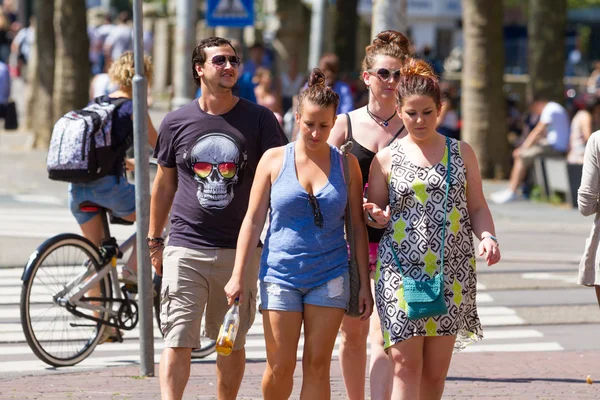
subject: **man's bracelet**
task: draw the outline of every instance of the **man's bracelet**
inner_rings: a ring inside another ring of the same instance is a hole
[[[154,245],[164,245],[164,238],[160,237],[148,237],[146,238],[147,244],[150,247]]]

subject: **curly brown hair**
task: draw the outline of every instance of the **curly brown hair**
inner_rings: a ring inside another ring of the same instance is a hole
[[[334,113],[337,108],[339,103],[339,95],[326,85],[324,73],[318,68],[314,68],[312,71],[308,80],[308,87],[301,92],[298,97],[297,113],[302,114],[303,101],[307,100],[316,105],[325,108],[333,105]]]

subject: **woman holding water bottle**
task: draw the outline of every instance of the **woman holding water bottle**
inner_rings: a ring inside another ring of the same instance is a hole
[[[262,382],[263,398],[268,399],[287,399],[291,394],[301,328],[304,323],[303,380],[300,399],[330,399],[330,363],[335,341],[349,298],[348,254],[344,231],[344,217],[347,201],[350,201],[361,287],[359,297],[364,321],[370,317],[373,305],[368,274],[368,243],[362,208],[362,178],[357,158],[348,154],[349,176],[344,176],[341,151],[326,142],[336,119],[335,112],[339,102],[339,96],[325,84],[324,74],[318,69],[314,69],[309,79],[308,86],[299,96],[296,118],[299,128],[299,139],[285,146],[269,150],[262,157],[255,175],[248,209],[238,237],[237,252],[233,274],[225,289],[230,305],[238,298],[242,302],[244,270],[258,242],[268,211],[270,223],[262,255],[259,278],[260,282],[261,304],[267,355],[267,365]]]

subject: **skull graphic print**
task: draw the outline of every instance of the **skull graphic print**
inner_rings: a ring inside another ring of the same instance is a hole
[[[197,197],[201,207],[209,209],[223,209],[230,204],[234,196],[234,186],[237,185],[246,162],[247,154],[242,148],[242,141],[228,134],[212,132],[201,136],[194,144],[187,155],[189,164],[193,171],[194,179],[198,183]]]

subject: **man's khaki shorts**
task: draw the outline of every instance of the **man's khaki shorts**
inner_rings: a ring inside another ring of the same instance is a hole
[[[533,145],[526,149],[522,149],[519,153],[519,156],[523,163],[525,167],[529,168],[529,167],[533,166],[535,158],[540,157],[555,157],[564,156],[565,154],[555,149],[552,145],[548,144],[538,144]]]
[[[197,250],[182,247],[168,246],[164,249],[163,262],[163,275],[161,295],[161,330],[164,336],[165,347],[200,348],[200,330],[203,313],[206,307],[205,327],[203,335],[216,340],[224,317],[229,308],[224,289],[232,274],[235,258],[235,249],[216,248]],[[253,323],[256,311],[256,301],[258,270],[260,261],[261,249],[257,247],[247,268],[244,284],[244,301],[240,305],[240,325],[233,350],[240,350],[244,347],[247,333]]]

